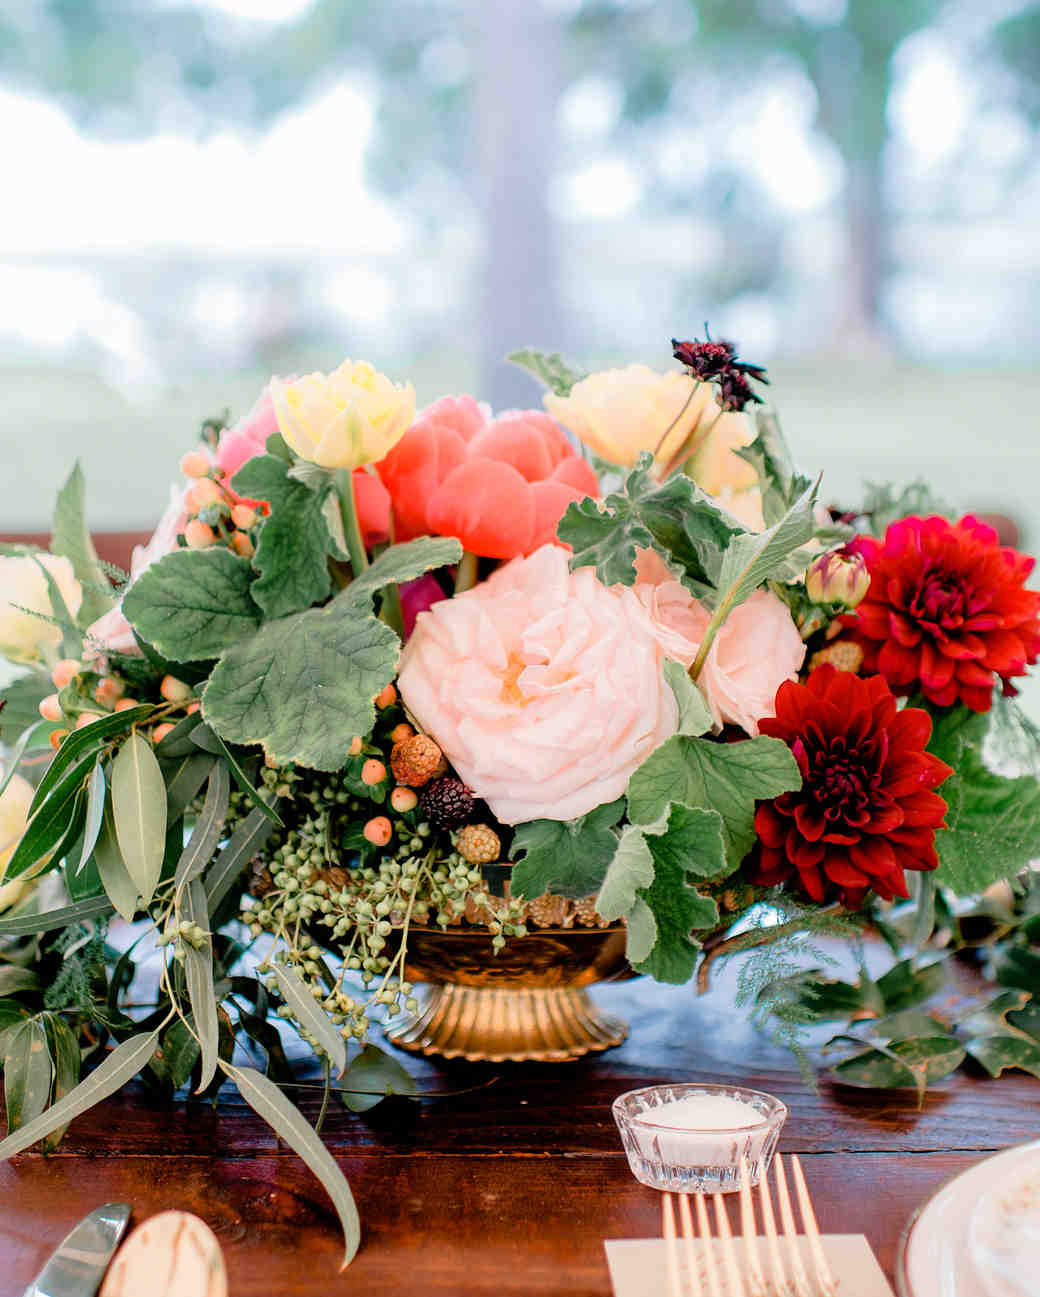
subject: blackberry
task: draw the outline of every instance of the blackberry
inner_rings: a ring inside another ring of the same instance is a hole
[[[423,814],[435,826],[448,829],[464,824],[474,811],[474,796],[471,790],[456,777],[445,776],[428,783],[421,793],[420,802]]]

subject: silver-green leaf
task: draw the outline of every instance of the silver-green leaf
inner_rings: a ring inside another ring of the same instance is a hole
[[[189,999],[201,1050],[201,1074],[196,1093],[204,1092],[212,1081],[217,1069],[219,1042],[219,1024],[214,984],[212,939],[209,933],[210,920],[206,895],[201,883],[196,878],[184,887],[176,913],[180,919],[200,927],[207,933],[198,946],[184,942],[184,970]]]
[[[167,822],[167,805],[165,781],[150,744],[138,731],[126,740],[113,762],[111,787],[115,828],[122,857],[145,906],[150,902],[160,877],[164,853]]]
[[[347,1064],[346,1044],[339,1032],[326,1015],[317,1005],[309,988],[294,970],[281,963],[273,963],[274,975],[283,998],[302,1027],[314,1038],[329,1057],[338,1075],[342,1076]]]

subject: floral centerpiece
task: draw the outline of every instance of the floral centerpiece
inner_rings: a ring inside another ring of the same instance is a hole
[[[801,973],[772,978],[765,1003],[789,1023],[868,1006],[874,1034],[846,1037],[845,1079],[921,1085],[972,1053],[989,1067],[1040,1067],[1040,1036],[1027,989],[999,995],[965,1039],[939,1018],[892,1016],[935,990],[934,964],[919,954],[943,920],[946,946],[969,898],[1021,875],[1040,846],[1040,791],[1034,776],[995,773],[983,745],[1009,733],[1035,761],[1035,734],[1007,700],[1040,653],[1040,594],[1025,586],[1033,565],[978,518],[944,516],[920,486],[902,495],[875,488],[863,509],[825,509],[818,484],[796,471],[776,420],[758,396],[765,372],[711,339],[672,343],[678,367],[660,374],[640,364],[582,377],[555,356],[516,354],[546,384],[545,409],[492,414],[470,396],[446,396],[416,415],[413,389],[349,360],[332,374],[273,380],[241,422],[207,421],[157,531],[123,575],[98,560],[85,525],[78,467],[59,495],[51,553],[10,545],[0,557],[0,651],[25,669],[4,692],[0,1016],[9,1128],[2,1155],[57,1137],[70,1119],[139,1073],[157,1090],[209,1092],[229,1078],[323,1179],[355,1249],[358,1221],[349,1190],[321,1142],[279,1088],[291,1073],[269,1010],[296,1027],[359,1111],[410,1080],[368,1037],[378,1022],[400,1043],[444,1049],[414,981],[565,989],[625,969],[680,984],[721,954],[817,927],[873,924],[905,958],[885,980],[847,985]],[[1020,968],[1039,934],[1021,888],[1002,894]],[[143,1018],[124,1007],[137,962],[157,965],[157,1004]],[[587,1039],[552,1057],[605,1046],[620,1036],[585,1004]],[[235,1043],[266,1062],[263,1070],[236,1062]],[[140,925],[118,943],[119,918]]]

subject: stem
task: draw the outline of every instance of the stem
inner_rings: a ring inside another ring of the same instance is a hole
[[[403,610],[401,602],[399,588],[395,581],[383,588],[383,602],[380,615],[382,620],[394,630],[403,642],[405,637]]]
[[[704,942],[702,959],[698,969],[696,982],[698,995],[707,992],[710,986],[710,968],[715,959],[764,945],[804,931],[806,926],[800,919],[764,928],[756,928],[730,937],[720,936],[715,939],[709,938]],[[835,903],[821,908],[820,913],[832,912],[838,908]]]
[[[479,573],[479,556],[469,551],[465,551],[457,567],[455,582],[455,595],[470,589],[477,584]]]
[[[703,667],[713,642],[726,619],[732,602],[732,597],[728,597],[720,604],[711,617],[703,639],[696,656],[688,671],[691,680],[696,683]]]
[[[655,460],[657,459],[668,437],[690,405],[695,394],[701,385],[701,380],[695,380],[683,405],[665,430],[655,448],[654,453]]]
[[[696,426],[691,437],[680,449],[666,467],[661,479],[663,480],[670,476],[687,462],[703,445],[720,420],[725,411],[720,408],[719,412],[702,433],[698,434]]]
[[[369,565],[358,519],[352,470],[340,469],[335,472],[335,482],[346,541],[354,576],[359,576]]]

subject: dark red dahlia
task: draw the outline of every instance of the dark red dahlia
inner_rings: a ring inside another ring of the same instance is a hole
[[[996,531],[969,514],[955,524],[942,517],[908,517],[889,526],[882,541],[862,537],[853,543],[866,560],[872,580],[866,597],[845,622],[854,628],[865,653],[864,670],[882,673],[896,693],[909,694],[918,689],[935,706],[951,706],[959,700],[978,713],[990,709],[995,678],[1001,679],[1006,695],[1017,692],[1011,682],[1040,657],[1040,593],[1023,588],[1036,560],[1000,544]]]
[[[776,696],[776,718],[760,721],[761,733],[783,740],[791,749],[802,773],[803,787],[759,806],[754,821],[759,844],[752,866],[752,881],[770,886],[796,874],[806,891],[817,902],[836,897],[854,909],[871,888],[885,899],[908,896],[904,870],[928,871],[937,867],[934,832],[944,826],[946,802],[932,790],[953,771],[924,748],[931,734],[931,720],[923,709],[897,707],[896,700],[882,676],[860,677],[825,664],[815,668],[805,684],[783,683]]]

